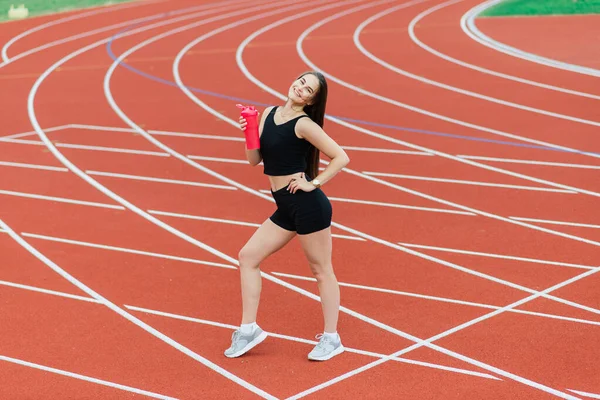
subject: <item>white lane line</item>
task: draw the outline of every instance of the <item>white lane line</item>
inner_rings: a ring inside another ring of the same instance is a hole
[[[229,224],[252,227],[256,228],[261,226],[261,224],[241,221],[209,217],[169,212],[153,210],[148,210],[149,214],[166,216],[189,219],[200,220],[210,222],[214,222],[218,223]],[[360,241],[365,241],[365,239],[359,237],[337,234],[332,234],[332,237],[351,240]]]
[[[577,264],[552,261],[528,258],[504,255],[490,253],[470,251],[458,249],[439,247],[399,242],[400,245],[411,248],[416,248],[433,250],[437,251],[471,255],[493,258],[506,259],[526,262],[561,266],[585,269],[591,269],[595,268],[594,266]]]
[[[600,271],[600,267],[593,270],[587,271],[568,280],[555,285],[542,291],[520,300],[494,311],[460,325],[424,340],[420,340],[413,345],[405,348],[387,356],[386,358],[380,359],[332,379],[289,398],[291,400],[299,399],[307,395],[318,391],[346,379],[357,375],[376,366],[388,361],[393,357],[397,357],[420,347],[425,346],[435,350],[445,350],[450,355],[467,362],[537,389],[565,399],[577,399],[576,397],[544,385],[502,370],[454,352],[444,349],[433,342],[485,320],[519,306],[543,295],[559,289],[570,284]]]
[[[135,130],[128,128],[108,126],[93,125],[83,124],[70,124],[71,129],[80,129],[98,131],[105,132],[103,131],[110,132],[134,133],[135,133]]]
[[[497,4],[503,0],[488,0],[467,11],[461,18],[461,27],[466,34],[474,40],[481,44],[494,50],[511,56],[535,63],[580,74],[596,77],[600,77],[600,70],[568,63],[536,55],[499,42],[482,33],[477,27],[474,21],[478,14]]]
[[[0,136],[0,142],[6,141],[9,139],[18,139],[24,137],[35,135],[37,133],[34,131],[30,131],[22,133],[14,134],[13,134],[5,136]],[[67,125],[61,125],[61,126],[46,128],[44,129],[48,132],[52,132],[61,130],[65,129],[69,126]]]
[[[207,325],[235,330],[238,326],[200,319],[182,315],[159,311],[138,307],[125,305],[125,307],[131,310],[137,311],[154,315]],[[459,368],[449,367],[437,364],[430,363],[403,358],[396,357],[391,360],[393,361],[453,372],[495,380],[502,380],[489,374]],[[268,336],[280,339],[311,345],[317,345],[316,341],[271,332],[267,332]],[[359,354],[376,358],[381,358],[386,357],[386,355],[374,352],[345,347],[345,351],[352,353]]]
[[[207,134],[189,133],[175,132],[167,131],[149,130],[148,133],[152,135],[159,136],[182,137],[198,139],[216,140],[231,141],[240,142],[244,142],[245,140],[244,138],[227,136],[213,135]]]
[[[135,213],[168,231],[224,259],[235,262],[236,260],[217,250],[173,228],[145,212],[100,184],[81,170],[65,157],[49,139],[39,124],[35,110],[35,99],[40,86],[52,72],[65,63],[84,53],[109,42],[113,38],[107,38],[91,44],[70,53],[49,67],[35,82],[28,96],[28,114],[33,127],[50,152],[73,172],[94,187]],[[140,320],[129,314],[115,305],[104,299],[110,308],[117,313],[166,343],[219,374],[263,398],[274,399],[273,396],[224,369],[182,345]],[[82,284],[25,242],[16,234],[14,239],[19,241],[33,253],[46,260],[48,265],[71,282],[89,293],[93,293],[94,297],[99,296],[89,288]],[[203,13],[197,13],[183,17],[170,19],[126,32],[120,37],[128,36],[185,19],[200,17]],[[272,3],[264,7],[273,7]],[[251,8],[243,11],[251,12]]]
[[[40,288],[38,287],[0,280],[0,285],[10,287],[27,290],[40,293],[78,300],[83,301],[100,304],[102,304],[99,300],[89,297],[82,296],[51,290]]]
[[[449,62],[486,74],[521,83],[528,85],[564,93],[577,96],[600,100],[600,96],[542,83],[491,70],[472,64],[463,61],[449,56],[427,45],[418,39],[414,31],[414,27],[418,25],[421,20],[428,15],[434,12],[442,9],[457,2],[457,0],[452,0],[437,5],[423,12],[413,19],[409,25],[409,34],[414,43],[430,53]]]
[[[127,309],[160,316],[211,326],[235,330],[238,326],[202,319],[150,309],[128,305],[123,305]],[[455,368],[442,365],[403,358],[394,358],[392,361],[400,362],[453,372],[490,379],[499,380],[500,379],[488,374],[478,372],[459,368]],[[0,281],[1,285],[42,293],[71,299],[101,304],[100,302],[92,298],[70,294],[12,282]],[[267,332],[269,336],[290,341],[313,345],[317,345],[316,341],[271,332]],[[385,357],[384,354],[350,348],[345,349],[349,352],[379,358]]]
[[[164,157],[168,157],[169,155],[165,153],[156,152],[130,149],[118,148],[101,146],[81,145],[77,144],[59,143],[53,143],[57,147],[76,149],[84,150],[101,151],[123,153],[129,154],[144,155]],[[45,142],[32,140],[10,139],[4,140],[4,142],[28,145],[34,145],[43,146]]]
[[[88,170],[84,171],[89,175],[101,176],[118,178],[123,179],[157,182],[162,183],[176,184],[180,185],[202,187],[219,189],[228,190],[237,190],[237,188],[231,186],[212,184],[198,182],[179,180],[142,176],[127,174],[113,173],[109,172],[93,171]]]
[[[22,168],[35,169],[52,171],[61,172],[66,172],[70,171],[67,168],[33,164],[23,163],[0,161],[0,166],[4,166]]]
[[[516,189],[524,190],[553,192],[560,193],[577,194],[577,192],[568,190],[538,187],[516,185],[492,183],[488,182],[473,181],[452,179],[418,176],[390,173],[378,172],[362,171],[365,175],[397,178],[413,180],[417,180],[449,183],[469,185],[493,187]]]
[[[486,304],[466,301],[442,297],[426,295],[415,293],[395,290],[364,285],[354,284],[343,282],[337,282],[340,286],[363,290],[403,296],[441,302],[495,310],[499,309],[502,307]],[[591,325],[600,326],[600,321],[596,321],[569,317],[559,315],[535,312],[517,309],[511,309],[506,311],[508,312],[535,316],[566,321],[586,324]],[[312,282],[316,282],[315,278],[284,273],[272,272],[273,275],[291,279],[308,281]]]
[[[183,137],[200,139],[232,141],[243,142],[246,140],[241,137],[227,136],[193,133],[178,132],[159,130],[148,130],[147,132],[152,135],[161,136]],[[78,129],[101,131],[123,132],[130,133],[137,133],[133,128],[124,128],[93,125],[77,124],[73,124],[69,126]]]
[[[189,155],[187,157],[194,160],[211,161],[229,163],[243,164],[248,165],[248,161],[246,160],[240,159],[222,158],[205,156]]]
[[[198,182],[152,177],[127,174],[89,170],[85,172],[89,175],[111,177],[115,178],[163,183],[175,184],[187,186],[203,187],[226,190],[237,190],[237,188],[231,186]],[[36,169],[60,172],[69,172],[68,168],[39,165],[33,164],[8,162],[0,161],[0,166],[5,166],[23,168]]]
[[[580,164],[564,163],[541,161],[521,159],[513,159],[493,157],[489,157],[469,155],[457,155],[459,158],[472,160],[493,161],[507,163],[527,164],[536,165],[563,167],[579,168],[588,169],[600,169],[600,165],[590,165]]]
[[[395,154],[411,155],[426,156],[433,156],[434,154],[428,152],[418,151],[401,150],[395,149],[389,149],[377,148],[367,147],[345,146],[340,146],[345,150],[355,151],[370,152],[390,153]]]
[[[515,220],[533,222],[543,223],[557,225],[561,225],[579,227],[591,228],[600,229],[600,225],[588,224],[563,221],[559,221],[539,219],[519,217],[508,217]]]
[[[396,208],[416,210],[421,211],[425,211],[441,213],[445,213],[471,216],[475,216],[476,214],[469,212],[447,209],[443,209],[424,207],[413,206],[400,204],[383,202],[363,200],[337,197],[328,196],[329,200],[334,201],[349,203],[368,205]],[[270,194],[272,192],[269,190],[261,190],[259,191],[266,194]]]
[[[237,225],[251,227],[260,227],[260,224],[241,221],[232,220],[208,217],[178,213],[153,210],[148,210],[148,213],[154,215],[159,215],[180,218],[197,220],[227,224]]]
[[[122,206],[103,203],[84,201],[66,198],[50,196],[21,192],[14,191],[0,190],[0,195],[4,195],[27,198],[65,203],[81,205],[103,208],[122,210],[126,209]]]
[[[27,367],[44,371],[63,376],[93,383],[113,388],[146,396],[153,398],[165,400],[177,400],[176,398],[128,386],[108,381],[95,378],[80,374],[51,367],[31,362],[11,357],[0,355],[0,360],[3,361]]]
[[[134,254],[148,256],[158,258],[184,262],[204,265],[229,269],[237,269],[237,268],[229,264],[218,263],[182,257],[176,256],[153,252],[149,252],[145,251],[128,248],[106,245],[88,242],[55,237],[23,232],[22,236],[36,239],[49,241],[69,244],[93,248]]]
[[[532,385],[536,387],[567,398],[572,398],[574,397],[555,390],[510,373],[450,351],[433,344],[425,344],[434,347],[438,350],[450,354],[463,360],[477,365],[485,369],[491,370],[502,375],[518,381],[527,385]],[[173,66],[173,71],[178,85],[185,94],[197,104],[206,109],[213,115],[220,115],[217,111],[209,107],[190,92],[185,86],[181,80],[179,72],[179,66],[182,56],[192,47],[204,39],[207,35],[204,36],[188,44],[177,56]],[[411,338],[411,340],[419,342],[420,339],[388,326],[351,310],[344,308],[340,308],[341,310],[375,325],[404,337]],[[341,225],[335,224],[337,227],[374,241],[377,241],[388,246],[396,247],[393,244]],[[126,120],[132,127],[139,129],[141,134],[145,132],[125,115],[114,104],[113,106],[125,121]],[[310,13],[300,13],[295,18],[291,17],[277,22],[266,27],[268,29],[293,19],[301,17]],[[219,117],[234,126],[236,126],[235,122],[230,120],[226,116]],[[249,192],[264,197],[262,193],[254,191],[248,188],[243,189]],[[231,180],[223,176],[220,178],[229,183]],[[205,170],[210,173],[207,168],[198,165],[199,169]],[[312,297],[310,292],[302,291],[307,296]],[[179,157],[183,162],[188,162],[187,158]],[[489,316],[491,316],[503,311],[496,311]],[[240,55],[240,45],[236,57]],[[150,142],[153,139],[147,135]],[[405,251],[412,252],[412,250],[404,249]],[[163,146],[160,142],[156,145]],[[279,280],[283,286],[283,281]],[[244,43],[250,40],[246,39]],[[216,176],[218,174],[211,172]],[[262,276],[269,276],[265,274]]]
[[[20,133],[16,134],[13,134],[5,136],[0,136],[0,143],[3,142],[4,142],[10,139],[17,139],[29,136],[35,135],[37,133],[33,131],[29,131],[29,132]]]
[[[566,389],[568,390],[582,396],[594,399],[600,399],[600,394],[598,394],[586,392],[570,389]]]
[[[350,240],[359,241],[365,241],[367,240],[361,237],[346,235],[333,233],[330,235],[334,238]]]
[[[385,207],[399,208],[415,210],[442,213],[446,213],[459,215],[472,216],[477,216],[474,213],[456,210],[446,209],[441,209],[426,207],[422,207],[406,205],[392,203],[372,201],[352,199],[347,198],[333,197],[329,197],[330,200],[335,201],[368,205],[371,205]]]
[[[71,21],[91,16],[139,6],[151,3],[149,2],[141,2],[137,3],[131,3],[113,6],[109,8],[99,9],[70,16],[47,22],[30,29],[10,39],[2,48],[1,52],[3,61],[0,65],[0,68],[11,61],[16,57],[9,58],[7,53],[9,48],[18,41],[36,32]]]
[[[440,88],[467,96],[497,104],[517,109],[568,121],[594,126],[600,126],[600,122],[584,119],[520,104],[485,95],[446,84],[409,72],[387,62],[376,56],[363,46],[360,40],[360,36],[362,32],[367,26],[376,21],[403,8],[403,5],[388,8],[374,15],[362,22],[355,30],[353,36],[354,43],[361,53],[379,65],[389,70],[414,80]],[[408,27],[414,29],[413,25]]]

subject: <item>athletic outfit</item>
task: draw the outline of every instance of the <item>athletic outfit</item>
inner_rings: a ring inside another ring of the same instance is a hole
[[[266,117],[260,140],[260,150],[264,165],[264,174],[271,176],[283,176],[306,171],[307,167],[306,157],[311,146],[307,140],[298,138],[295,133],[295,127],[299,119],[309,116],[305,115],[299,116],[281,124],[275,124],[274,117],[277,107],[273,107],[271,111]],[[294,193],[288,192],[287,186],[271,193],[277,205],[277,209],[270,218],[273,223],[288,231],[295,231],[299,234],[308,234],[330,227],[332,218],[332,208],[328,199],[322,190],[318,188],[310,192],[299,190]],[[306,176],[307,180],[314,178]]]
[[[295,133],[296,121],[308,115],[302,115],[279,125],[275,123],[274,117],[277,107],[273,108],[266,118],[260,140],[260,150],[263,160],[265,174],[271,176],[283,176],[306,171],[307,165],[306,157],[311,145],[308,141],[298,138]],[[332,215],[332,208],[328,199],[319,187],[309,193],[299,190],[294,194],[286,190],[289,185],[272,193],[278,208],[270,218],[275,224],[289,231],[295,231],[299,234],[307,234],[327,228],[331,225]],[[255,322],[251,324],[244,324],[233,332],[231,345],[224,353],[226,357],[233,358],[241,356],[260,343],[266,338],[267,334]],[[325,361],[345,351],[338,333],[325,333],[317,335],[318,343],[308,355],[308,359],[318,361]],[[308,180],[315,178],[306,176]]]

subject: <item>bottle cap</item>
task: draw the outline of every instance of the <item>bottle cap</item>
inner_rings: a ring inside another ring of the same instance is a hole
[[[242,109],[242,112],[248,114],[255,114],[258,112],[254,106],[245,106],[241,104],[236,104],[236,106],[241,109]]]

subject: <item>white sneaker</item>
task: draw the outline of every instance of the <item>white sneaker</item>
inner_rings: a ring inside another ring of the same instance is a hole
[[[321,361],[328,360],[331,358],[344,352],[344,348],[338,334],[338,340],[330,339],[329,337],[322,334],[319,334],[315,337],[320,340],[313,350],[307,355],[309,360]]]
[[[250,334],[243,334],[240,329],[233,332],[232,337],[232,343],[230,347],[224,353],[226,357],[233,358],[238,357],[249,351],[251,349],[262,342],[267,336],[267,333],[263,331],[259,326]]]

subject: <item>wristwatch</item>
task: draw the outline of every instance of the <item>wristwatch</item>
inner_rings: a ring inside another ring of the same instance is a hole
[[[320,188],[321,184],[321,183],[318,179],[314,179],[310,182],[316,187],[314,188]]]

